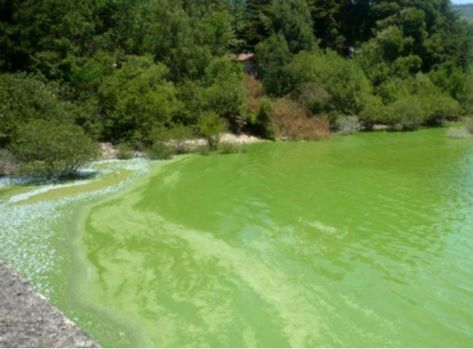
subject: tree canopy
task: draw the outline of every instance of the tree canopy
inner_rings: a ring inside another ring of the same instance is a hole
[[[8,147],[15,139],[20,127],[33,120],[53,120],[81,127],[90,138],[142,147],[151,147],[165,131],[186,130],[186,134],[198,134],[203,125],[223,125],[235,132],[256,132],[262,135],[274,134],[271,113],[271,104],[294,107],[292,113],[328,121],[336,129],[338,117],[357,117],[367,126],[375,122],[397,125],[405,123],[409,128],[470,114],[473,110],[473,99],[469,95],[473,81],[471,71],[473,26],[461,19],[453,9],[449,0],[109,0],[88,1],[68,0],[0,0],[0,147]],[[245,68],[233,58],[243,52],[254,54],[253,63]],[[248,74],[258,83],[262,81],[264,102],[250,89]],[[259,114],[264,116],[265,123],[255,124]]]

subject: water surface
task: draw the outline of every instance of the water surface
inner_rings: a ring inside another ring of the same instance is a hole
[[[427,130],[413,133],[362,134],[319,142],[271,143],[252,145],[245,154],[198,156],[188,156],[164,165],[158,165],[152,173],[130,189],[89,208],[78,224],[75,251],[77,259],[73,293],[96,317],[95,321],[114,319],[130,337],[131,345],[180,347],[193,346],[271,346],[473,346],[473,141],[447,139],[444,130]],[[114,345],[113,337],[106,337],[101,344]]]

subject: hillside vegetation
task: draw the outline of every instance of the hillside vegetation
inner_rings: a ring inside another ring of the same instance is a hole
[[[468,20],[473,20],[473,3],[471,4],[465,4],[457,5],[453,5],[454,10],[462,17]]]
[[[122,148],[149,149],[170,139],[205,136],[215,148],[216,134],[225,129],[236,133],[245,132],[268,138],[321,138],[331,130],[368,128],[379,122],[396,129],[407,130],[469,115],[473,109],[473,75],[470,70],[472,47],[472,26],[459,18],[448,0],[377,0],[368,2],[361,0],[110,0],[92,1],[70,0],[0,0],[0,148],[8,149],[19,162],[25,160],[23,146],[27,146],[22,137],[44,140],[47,132],[63,132],[54,139],[62,157],[92,158],[97,152],[87,144],[88,154],[75,154],[75,142],[88,143],[84,136],[68,138],[74,127],[79,127],[90,141],[104,141],[122,144]],[[52,174],[58,166],[45,164],[47,148],[28,149],[28,168],[38,167],[41,173]],[[74,163],[60,165],[60,175],[78,166]],[[242,63],[238,58],[241,52],[250,53]]]

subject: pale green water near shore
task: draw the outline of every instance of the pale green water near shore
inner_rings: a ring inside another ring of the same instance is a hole
[[[73,275],[71,287],[63,291],[63,297],[71,296],[70,309],[77,307],[78,323],[91,329],[95,338],[103,345],[178,346],[272,346],[473,346],[473,141],[447,139],[443,129],[405,133],[362,134],[319,142],[255,144],[244,154],[183,157],[167,164],[160,164],[126,189],[87,208],[70,224],[74,257],[69,274]],[[109,323],[128,339],[120,339],[93,327],[100,322]],[[62,275],[55,283],[69,281],[69,275]]]

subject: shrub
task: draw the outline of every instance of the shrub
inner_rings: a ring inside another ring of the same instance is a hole
[[[308,86],[314,89],[309,95],[313,101],[313,108],[318,112],[330,112],[336,115],[358,115],[363,109],[369,96],[371,95],[371,86],[362,69],[353,61],[346,59],[331,51],[324,54],[320,53],[315,54],[304,52],[297,54],[288,65],[286,69],[286,73],[290,81],[291,90],[295,91],[299,90],[306,91]],[[324,90],[328,96],[324,96],[315,89]]]
[[[12,152],[16,158],[20,163],[20,173],[49,178],[58,178],[73,174],[78,168],[88,161],[95,159],[98,155],[98,147],[84,132],[81,128],[75,125],[62,123],[54,121],[38,120],[33,120],[20,126],[17,132],[11,147]]]
[[[383,102],[379,96],[374,95],[369,97],[363,110],[360,114],[361,121],[367,126],[371,126],[377,123],[387,123],[386,114],[386,107]]]
[[[216,149],[219,142],[219,135],[226,130],[226,125],[224,120],[220,118],[215,112],[210,112],[201,116],[197,125],[196,126],[196,132],[207,140],[210,148],[212,149]]]
[[[155,128],[152,132],[152,136],[154,143],[159,142],[165,143],[167,145],[172,148],[175,152],[179,154],[188,152],[189,147],[187,143],[190,139],[195,138],[195,134],[191,128],[181,125],[173,125],[169,127],[161,127]]]
[[[420,73],[413,77],[406,79],[395,78],[387,81],[378,87],[378,91],[380,96],[388,106],[387,112],[391,115],[384,114],[379,118],[381,122],[385,121],[387,122],[392,121],[395,117],[388,111],[393,108],[398,108],[403,102],[398,101],[412,101],[413,105],[413,110],[421,111],[421,115],[416,116],[412,115],[413,119],[411,123],[407,121],[407,108],[401,108],[405,111],[403,114],[404,123],[410,123],[412,128],[416,124],[440,124],[448,120],[457,118],[460,113],[460,106],[458,102],[450,96],[444,93],[436,86],[432,82],[429,77]]]
[[[166,160],[171,159],[174,154],[173,148],[160,142],[157,142],[150,148],[147,155],[152,160]]]
[[[362,130],[362,125],[358,117],[356,116],[340,116],[342,117],[338,117],[336,123],[337,129],[340,134],[350,134],[358,132]]]
[[[268,139],[275,139],[277,132],[277,127],[273,121],[271,116],[273,112],[273,105],[270,99],[266,98],[262,98],[261,101],[259,110],[255,117],[253,121],[253,131],[258,135]]]
[[[315,115],[324,113],[330,109],[331,96],[326,90],[311,83],[307,83],[299,85],[292,93],[292,98],[296,100],[303,105]]]
[[[123,160],[125,160],[133,158],[135,153],[133,147],[128,143],[122,143],[117,146],[117,158]]]
[[[0,74],[0,147],[8,145],[11,141],[13,136],[19,125],[27,122],[33,119],[61,120],[65,122],[72,122],[72,117],[68,110],[66,104],[57,97],[59,91],[56,85],[52,84],[47,84],[38,78],[31,75],[27,75],[22,73],[16,74]]]
[[[435,95],[431,95],[419,96],[419,99],[423,106],[425,110],[427,115],[426,122],[433,124],[441,124],[448,120],[452,119],[456,119],[460,114],[460,106],[458,102],[451,97],[447,95],[438,93],[440,94]]]
[[[4,149],[0,149],[0,177],[3,176],[7,176],[11,175],[14,171],[15,165],[15,160],[12,154],[8,150]]]
[[[330,126],[327,120],[317,117],[308,117],[308,111],[297,103],[287,98],[283,98],[275,101],[271,118],[278,130],[277,135],[279,138],[290,139],[319,139],[328,135],[330,131]]]
[[[247,107],[248,111],[254,113],[258,112],[260,105],[261,98],[264,97],[265,93],[263,86],[260,80],[258,80],[253,76],[245,73],[243,77],[243,85],[245,89],[247,96]]]
[[[386,121],[390,124],[397,130],[414,130],[423,124],[427,118],[428,114],[419,99],[414,96],[409,97],[403,97],[388,106],[386,110]]]

